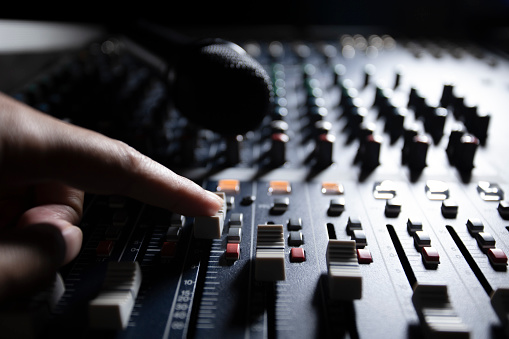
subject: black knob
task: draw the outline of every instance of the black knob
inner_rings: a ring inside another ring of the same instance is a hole
[[[474,136],[470,134],[464,134],[460,139],[459,143],[458,148],[455,153],[455,165],[457,169],[461,172],[467,173],[471,172],[474,167],[474,160],[475,154],[479,144],[479,139]]]
[[[328,166],[332,163],[333,151],[333,147],[335,140],[335,136],[331,134],[320,134],[317,139],[316,148],[315,150],[316,154],[316,165],[321,168]]]
[[[408,160],[408,166],[411,171],[418,172],[422,171],[426,166],[426,161],[427,153],[429,146],[430,142],[429,138],[425,135],[421,135],[414,136],[411,142],[409,147]]]
[[[271,137],[272,144],[271,146],[270,155],[271,165],[275,166],[279,166],[283,165],[286,161],[286,145],[289,141],[288,135],[281,133],[274,133]]]

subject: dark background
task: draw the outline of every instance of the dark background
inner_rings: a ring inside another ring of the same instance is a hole
[[[144,18],[172,27],[205,27],[240,25],[245,26],[290,25],[302,29],[311,25],[367,26],[380,26],[409,35],[452,35],[481,37],[486,34],[491,35],[509,26],[509,0],[393,0],[387,1],[365,0],[319,0],[311,1],[297,0],[271,1],[267,0],[235,1],[208,1],[204,3],[188,0],[184,2],[151,0],[123,2],[121,6],[115,6],[105,1],[65,2],[58,6],[40,2],[34,5],[21,4],[24,8],[18,8],[13,4],[1,11],[2,18],[100,23],[116,29],[139,18]]]

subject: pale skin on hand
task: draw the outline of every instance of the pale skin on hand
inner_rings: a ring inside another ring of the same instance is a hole
[[[82,215],[84,192],[99,194],[115,194],[127,196],[155,206],[165,208],[184,215],[214,215],[222,205],[221,198],[136,151],[124,143],[109,138],[95,132],[66,123],[39,112],[0,93],[0,300],[29,290],[42,282],[49,281],[60,266],[72,260],[79,252],[82,242],[82,231],[77,227]]]

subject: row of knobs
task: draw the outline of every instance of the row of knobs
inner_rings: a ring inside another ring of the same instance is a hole
[[[384,132],[388,134],[392,145],[402,137],[404,141],[402,152],[402,164],[407,165],[412,173],[419,175],[426,166],[426,159],[429,146],[433,143],[438,145],[444,135],[445,122],[451,109],[458,123],[458,127],[454,128],[449,136],[447,148],[447,155],[451,164],[457,168],[459,172],[467,175],[473,170],[475,153],[479,145],[486,142],[488,127],[490,119],[489,115],[479,113],[475,107],[469,107],[465,105],[463,98],[454,96],[452,85],[445,84],[441,101],[442,107],[434,107],[428,104],[415,88],[411,88],[407,107],[402,107],[394,104],[392,98],[393,91],[389,88],[377,87],[373,106],[378,112],[378,118],[384,120]],[[346,125],[352,139],[359,138],[360,146],[356,160],[364,169],[371,170],[379,164],[380,137],[373,134],[374,127],[363,122],[367,112],[358,100],[357,90],[351,86],[351,82],[347,80],[340,83],[342,93],[340,104],[342,115],[347,120]],[[417,124],[411,127],[405,127],[405,121],[409,109],[413,110],[416,119],[422,122],[425,131],[420,131]]]

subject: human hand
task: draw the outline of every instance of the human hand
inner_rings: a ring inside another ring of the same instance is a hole
[[[82,232],[77,226],[82,215],[84,191],[99,194],[115,194],[127,196],[155,206],[161,207],[186,215],[213,215],[222,205],[221,198],[148,158],[122,142],[108,138],[98,133],[65,123],[39,112],[0,93],[0,300],[25,292],[51,280],[58,268],[72,260],[79,252],[82,241]]]

